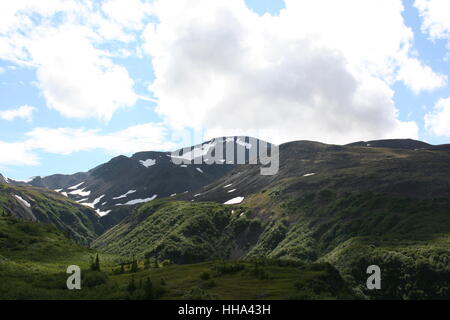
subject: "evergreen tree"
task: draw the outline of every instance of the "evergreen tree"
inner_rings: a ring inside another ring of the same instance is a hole
[[[154,299],[154,291],[153,284],[149,277],[147,277],[146,282],[144,288],[145,295],[145,299]]]
[[[133,255],[133,260],[131,266],[131,272],[135,273],[136,272],[138,271],[138,264],[137,259],[136,261]]]
[[[158,260],[158,256],[156,252],[155,254],[154,263],[154,267],[157,268],[159,267]]]
[[[147,256],[147,258],[145,258],[144,263],[144,267],[145,269],[149,269],[150,267],[150,260]]]
[[[91,257],[91,263],[90,270],[95,271],[100,271],[100,266],[99,257],[97,253],[95,260]]]
[[[134,279],[134,274],[131,278],[131,280],[128,285],[127,287],[127,291],[131,294],[136,290],[135,280]]]
[[[95,263],[95,271],[100,271],[100,265],[99,256],[97,253]]]
[[[95,271],[95,267],[96,268],[94,259],[91,255],[90,259],[91,263],[90,264],[90,270]]]

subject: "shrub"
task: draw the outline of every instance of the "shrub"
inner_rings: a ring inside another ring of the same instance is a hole
[[[98,271],[93,271],[90,270],[82,272],[82,286],[90,287],[94,287],[107,283],[108,279],[108,277],[105,273]]]
[[[209,273],[207,272],[202,272],[200,275],[200,279],[205,281],[210,279],[211,277]]]

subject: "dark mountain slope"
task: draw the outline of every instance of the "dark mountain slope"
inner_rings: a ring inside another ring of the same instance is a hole
[[[418,149],[428,149],[434,147],[429,144],[424,142],[411,139],[388,139],[386,140],[382,140],[362,141],[348,144],[347,146],[373,147],[374,148],[384,148],[405,149],[411,150]]]
[[[255,165],[240,166],[216,182],[198,191],[196,197],[191,193],[180,196],[185,200],[225,202],[234,197],[250,195],[281,184],[287,184],[291,190],[316,191],[327,188],[340,193],[358,191],[367,191],[423,198],[444,197],[450,197],[450,185],[449,181],[450,165],[450,152],[438,150],[411,150],[399,149],[328,145],[315,142],[303,141],[298,141],[284,144],[280,146],[280,168],[278,174],[271,176],[263,176],[259,174],[259,166]]]
[[[133,205],[150,201],[157,198],[162,198],[184,193],[189,191],[194,192],[204,186],[212,183],[226,174],[238,165],[231,163],[226,163],[224,159],[220,164],[195,164],[197,158],[206,158],[208,153],[215,155],[219,142],[223,142],[224,148],[244,148],[248,160],[251,148],[257,150],[257,145],[248,144],[249,138],[237,136],[218,138],[188,148],[179,154],[189,160],[190,164],[174,164],[170,152],[139,152],[130,157],[122,156],[115,157],[108,162],[98,166],[88,172],[71,175],[54,175],[42,178],[38,176],[29,183],[34,186],[44,187],[55,190],[80,203],[95,209],[98,214],[102,216],[102,223],[107,228],[115,224],[132,211]],[[234,160],[238,157],[236,152]]]
[[[0,185],[0,216],[6,216],[13,217],[24,220],[40,222],[53,225],[63,232],[69,237],[81,244],[87,245],[95,238],[105,230],[99,222],[99,216],[91,209],[81,205],[55,192],[41,188],[16,186],[4,183]]]

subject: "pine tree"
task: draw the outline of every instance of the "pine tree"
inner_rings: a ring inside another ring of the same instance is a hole
[[[95,263],[95,271],[100,271],[100,265],[99,256],[97,253]]]
[[[131,280],[127,287],[127,291],[131,294],[136,290],[135,280],[134,279],[134,275],[133,277],[132,275]]]
[[[153,284],[149,277],[147,277],[146,282],[144,288],[145,295],[145,299],[152,300],[150,299],[154,299],[154,293]]]
[[[94,260],[92,256],[90,258],[91,263],[90,264],[90,269],[91,271],[95,271],[95,267],[96,268]]]
[[[158,260],[158,256],[156,252],[155,254],[154,263],[154,267],[157,268],[159,267]]]
[[[131,272],[135,273],[136,272],[138,271],[138,266],[137,259],[136,261],[133,255],[133,259],[131,267]]]
[[[145,258],[144,263],[144,267],[145,269],[149,269],[150,267],[150,260],[147,256],[147,258]]]
[[[93,271],[100,271],[100,266],[99,257],[97,253],[95,260],[91,257],[91,264],[90,269]]]

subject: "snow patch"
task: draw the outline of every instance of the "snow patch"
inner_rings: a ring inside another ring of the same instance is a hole
[[[115,200],[127,197],[128,195],[136,192],[136,190],[130,190],[128,191],[124,194],[117,197],[116,197],[111,198]]]
[[[93,208],[95,208],[95,207],[101,200],[105,195],[103,195],[97,198],[91,203],[83,203],[83,205]]]
[[[126,202],[128,203],[122,204],[116,204],[116,206],[131,205],[139,204],[140,203],[145,203],[154,200],[157,196],[156,194],[152,196],[152,197],[144,199],[137,199]]]
[[[104,216],[110,213],[111,211],[112,210],[102,211],[98,209],[94,211],[96,212],[96,213],[101,216]]]
[[[78,195],[84,197],[86,197],[90,195],[91,191],[83,191],[86,189],[81,189],[77,190],[69,192],[69,194],[74,195]]]
[[[224,204],[237,204],[241,203],[244,199],[244,197],[238,197],[231,199],[225,202]]]
[[[176,193],[174,193],[169,196],[172,197],[176,196]]]
[[[233,185],[231,184],[229,184],[225,186],[222,188],[227,188]]]
[[[156,159],[148,159],[146,160],[140,160],[139,162],[144,166],[147,168],[156,164]]]
[[[315,175],[315,173],[307,173],[309,174],[305,174],[302,176],[306,177]]]
[[[54,191],[59,193],[64,189],[54,189]]]
[[[78,184],[70,187],[67,189],[72,190],[79,189],[77,188],[83,184],[85,183],[83,182],[82,182]]]
[[[228,193],[232,193],[232,192],[236,191],[236,189],[232,189],[228,191]]]
[[[17,195],[14,195],[20,202],[26,206],[26,207],[31,208],[31,204],[25,200],[21,197]]]
[[[201,173],[204,173],[202,169],[200,168],[197,168],[195,169]]]

